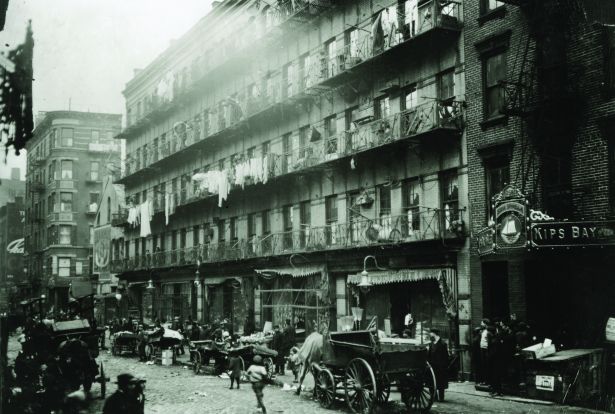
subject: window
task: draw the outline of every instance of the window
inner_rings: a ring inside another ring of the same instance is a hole
[[[230,237],[231,241],[237,241],[238,239],[238,222],[237,217],[232,217],[229,219],[230,233]]]
[[[486,160],[485,163],[485,177],[486,199],[486,213],[487,220],[494,218],[493,216],[492,201],[492,197],[501,191],[510,181],[509,163],[508,159],[502,158]]]
[[[97,130],[92,130],[91,133],[91,142],[94,143],[98,143],[100,138],[100,132]]]
[[[218,222],[217,226],[218,232],[218,242],[220,243],[224,243],[226,239],[225,228],[225,221],[224,219],[220,219]]]
[[[249,239],[253,239],[256,235],[256,217],[254,213],[247,215],[247,225],[248,235]]]
[[[376,99],[374,103],[374,113],[375,119],[380,119],[387,118],[390,114],[390,101],[388,96]]]
[[[47,212],[48,214],[53,212],[54,211],[55,197],[55,193],[50,193],[47,200],[47,208],[48,208]]]
[[[63,277],[70,277],[71,263],[71,258],[69,257],[59,257],[58,260],[58,276]]]
[[[482,0],[482,9],[483,13],[487,13],[495,9],[496,9],[504,4],[502,1],[496,0]]]
[[[337,47],[335,38],[330,39],[325,45],[325,50],[327,65],[327,77],[331,77],[337,75],[337,55],[336,57],[337,51]]]
[[[506,79],[506,53],[499,53],[485,58],[483,62],[484,101],[484,117],[488,119],[500,116],[505,106],[504,86],[500,83]]]
[[[249,147],[246,153],[248,159],[251,159],[255,157],[256,147]]]
[[[284,249],[292,248],[293,244],[293,224],[292,205],[287,205],[282,207],[282,214],[284,233],[283,244]]]
[[[345,39],[347,53],[347,57],[354,58],[350,65],[355,65],[356,58],[360,58],[359,37],[359,33],[358,29],[354,28],[347,31],[346,30]]]
[[[270,142],[268,141],[264,142],[263,142],[261,150],[262,150],[262,155],[265,156],[269,154],[270,152]]]
[[[299,157],[300,159],[304,158],[308,155],[309,151],[308,144],[308,138],[310,130],[310,126],[305,126],[299,129],[299,141],[298,145],[299,149]]]
[[[73,145],[73,141],[74,129],[72,128],[62,128],[61,133],[61,142],[63,147],[72,147]]]
[[[73,194],[71,193],[65,192],[61,192],[60,195],[60,211],[63,212],[72,212],[73,210]]]
[[[337,130],[337,119],[335,115],[327,117],[324,122],[324,126],[326,142],[326,154],[332,154],[337,153],[338,149]]]
[[[416,85],[411,85],[403,91],[403,99],[400,101],[401,105],[401,110],[403,111],[412,109],[417,106],[418,100],[418,95]]]
[[[271,234],[271,225],[270,216],[271,212],[270,210],[266,210],[261,213],[262,227],[262,231],[263,235],[266,235]]]
[[[106,223],[110,223],[111,221],[111,198],[109,197],[107,197],[106,217]]]
[[[289,172],[290,168],[290,165],[292,161],[291,134],[287,134],[282,137],[282,149],[284,160],[283,158],[282,172],[285,173]]]
[[[300,228],[301,246],[304,247],[306,246],[310,232],[311,222],[311,201],[305,201],[300,203],[299,210]]]
[[[61,163],[61,178],[71,180],[73,177],[73,164],[72,160],[62,160]]]
[[[59,244],[64,245],[71,245],[71,239],[72,227],[70,226],[63,225],[59,226]]]
[[[297,71],[297,82],[299,82],[298,89],[303,90],[308,84],[309,80],[309,71],[305,69],[308,62],[308,55],[303,55],[299,57]]]
[[[337,244],[337,231],[338,211],[337,204],[338,202],[336,194],[325,198],[325,217],[327,229],[326,228],[327,238],[328,245]]]
[[[89,226],[89,244],[92,245],[94,244],[94,227],[91,223]]]
[[[282,75],[283,79],[283,85],[285,86],[284,91],[286,97],[291,97],[294,93],[295,77],[296,79],[295,72],[295,65],[292,63],[290,63],[284,66]]]
[[[443,217],[441,219],[445,229],[450,231],[452,228],[452,222],[458,220],[458,210],[459,206],[458,195],[458,181],[457,170],[449,171],[442,173],[440,177],[441,199],[442,200],[441,209],[443,213]]]
[[[403,198],[402,205],[405,215],[405,225],[403,230],[404,236],[412,236],[416,231],[420,231],[420,210],[421,194],[420,183],[418,179],[411,179],[403,182],[402,193]]]
[[[56,160],[52,160],[49,165],[48,170],[48,181],[51,182],[55,179]]]
[[[455,95],[454,88],[454,68],[446,71],[439,74],[438,79],[438,98],[442,101],[453,100]]]
[[[95,161],[92,161],[90,164],[90,179],[93,181],[98,181],[99,179],[99,169],[100,167],[99,162]]]
[[[391,204],[391,186],[379,186],[378,189],[379,205],[378,203],[379,210],[378,208],[379,223],[381,227],[380,231],[380,235],[382,239],[387,239],[392,229]]]

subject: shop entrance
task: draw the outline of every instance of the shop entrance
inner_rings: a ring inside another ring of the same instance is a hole
[[[509,303],[508,282],[508,262],[484,262],[482,265],[482,285],[483,307],[483,317],[491,319],[500,319],[504,320],[508,318],[510,313]]]

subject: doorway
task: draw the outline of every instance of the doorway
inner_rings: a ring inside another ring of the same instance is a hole
[[[508,319],[510,312],[509,301],[508,278],[508,262],[497,261],[499,262],[486,262],[482,264],[482,287],[483,309],[483,317],[491,319]]]

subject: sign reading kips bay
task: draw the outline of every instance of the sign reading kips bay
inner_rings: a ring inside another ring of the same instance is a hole
[[[615,245],[615,221],[579,221],[575,222],[569,221],[563,222],[551,221],[547,222],[530,223],[529,231],[530,235],[530,245],[535,248],[548,248],[578,246],[596,246]]]

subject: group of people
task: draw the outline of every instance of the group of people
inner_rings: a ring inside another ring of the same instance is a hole
[[[271,345],[271,348],[279,353],[275,358],[275,374],[284,375],[285,371],[286,358],[287,358],[292,348],[295,347],[296,341],[296,330],[294,324],[292,324],[290,319],[286,319],[284,327],[277,325],[274,328],[274,334]]]
[[[472,344],[472,352],[473,370],[477,384],[488,387],[492,395],[501,395],[503,383],[518,384],[522,379],[522,365],[520,351],[532,343],[529,331],[529,327],[526,323],[516,320],[514,314],[509,321],[483,319],[480,327],[475,329]]]

